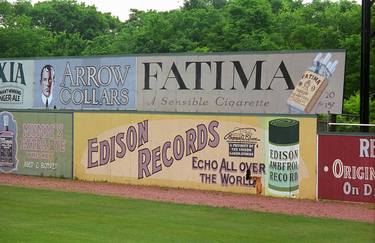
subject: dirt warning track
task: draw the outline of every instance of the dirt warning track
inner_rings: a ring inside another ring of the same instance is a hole
[[[181,189],[165,188],[146,186],[139,186],[119,184],[92,182],[88,182],[73,180],[28,176],[24,176],[9,174],[0,174],[0,184],[24,187],[46,189],[64,191],[94,193],[92,194],[117,196],[127,198],[140,199],[169,202],[185,204],[202,205],[233,208],[266,212],[308,216],[313,217],[324,217],[375,223],[375,205],[371,204],[342,202],[302,200],[278,198],[230,193]]]

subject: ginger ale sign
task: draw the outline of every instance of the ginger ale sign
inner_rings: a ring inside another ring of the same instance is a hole
[[[0,108],[32,108],[33,92],[32,94],[33,87],[34,65],[34,61],[24,60],[0,60]]]

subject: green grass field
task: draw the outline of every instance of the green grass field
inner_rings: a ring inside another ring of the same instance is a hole
[[[371,224],[340,220],[312,218],[300,216],[291,216],[231,209],[196,206],[128,199],[80,193],[61,192],[5,186],[0,186],[0,242],[107,242],[375,242],[375,225]]]

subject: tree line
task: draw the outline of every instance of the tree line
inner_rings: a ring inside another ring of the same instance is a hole
[[[122,21],[108,13],[101,13],[95,7],[71,0],[53,0],[32,4],[28,1],[22,0],[12,3],[5,0],[0,0],[0,58],[23,57],[73,56],[109,55],[151,53],[263,51],[317,50],[324,49],[347,49],[345,78],[344,103],[344,113],[359,114],[359,105],[361,34],[361,6],[354,1],[343,0],[339,1],[314,0],[310,3],[305,3],[301,0],[185,0],[181,8],[165,12],[132,10],[128,20]],[[370,97],[371,122],[375,120],[374,84],[371,83]],[[371,54],[370,80],[375,78],[375,56],[373,50]],[[374,10],[372,12],[372,26],[375,26]],[[371,44],[374,51],[374,40]]]

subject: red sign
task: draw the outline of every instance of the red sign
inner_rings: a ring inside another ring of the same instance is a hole
[[[360,202],[370,202],[375,203],[375,136],[351,136],[329,135],[319,135],[318,140],[318,198]]]

